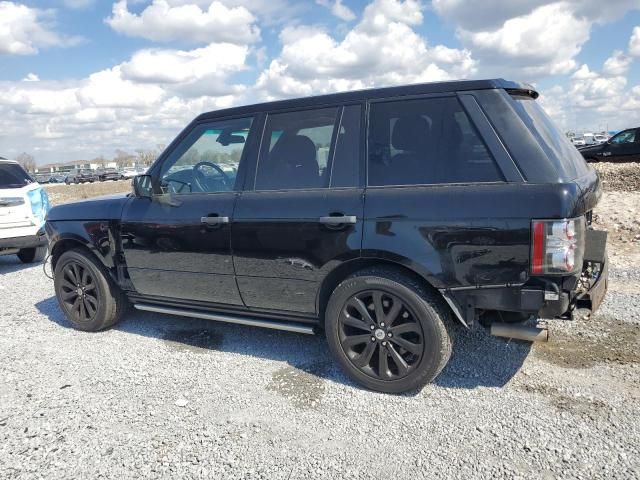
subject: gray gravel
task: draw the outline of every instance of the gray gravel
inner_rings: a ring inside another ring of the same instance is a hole
[[[331,363],[323,338],[132,312],[114,330],[95,334],[73,331],[57,307],[51,283],[38,267],[22,266],[15,257],[0,257],[0,478],[266,478],[271,479],[360,478],[640,478],[640,376],[639,372],[640,278],[635,267],[613,269],[610,295],[600,313],[588,320],[549,321],[553,342],[537,346],[490,337],[482,329],[470,333],[457,327],[453,359],[434,384],[413,395],[391,396],[364,391],[347,380]]]

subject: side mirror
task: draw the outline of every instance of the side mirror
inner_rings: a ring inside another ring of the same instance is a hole
[[[141,198],[152,198],[153,194],[152,179],[151,175],[148,175],[138,175],[133,178],[132,182],[133,192],[136,197]]]

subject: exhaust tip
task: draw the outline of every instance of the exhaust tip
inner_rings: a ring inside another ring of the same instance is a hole
[[[509,338],[534,342],[547,342],[549,337],[547,328],[541,328],[533,326],[527,326],[519,324],[513,324],[496,322],[491,324],[490,331],[491,335],[505,338]]]

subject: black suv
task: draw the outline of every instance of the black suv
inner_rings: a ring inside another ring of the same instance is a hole
[[[97,174],[100,182],[102,182],[110,180],[117,181],[123,178],[119,171],[114,168],[105,168],[98,170]]]
[[[569,316],[577,304],[596,310],[604,295],[607,280],[606,233],[591,230],[591,213],[602,193],[597,175],[539,107],[532,87],[500,79],[426,84],[352,92],[240,107],[200,115],[177,137],[146,174],[134,178],[134,193],[53,207],[46,223],[59,305],[76,328],[95,331],[114,325],[130,302],[136,309],[307,333],[324,330],[333,356],[353,379],[371,389],[394,393],[417,388],[435,378],[449,360],[452,344],[448,328],[455,320],[470,328],[491,323],[494,334],[529,339],[543,337],[544,331],[518,323],[529,315]]]
[[[620,132],[606,142],[601,144],[579,147],[578,149],[584,158],[589,162],[600,161],[618,161],[623,162],[640,161],[640,128],[632,128]]]
[[[98,176],[93,170],[89,169],[78,169],[70,172],[65,179],[65,183],[67,184],[76,183],[74,184],[83,183],[92,183],[99,180]]]

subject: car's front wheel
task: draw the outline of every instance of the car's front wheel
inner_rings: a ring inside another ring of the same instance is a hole
[[[47,251],[47,246],[41,246],[43,247],[25,248],[20,250],[17,254],[18,258],[24,263],[28,263],[41,262],[43,261]]]
[[[333,356],[351,378],[369,389],[389,393],[397,393],[418,389],[430,382],[441,372],[450,357],[452,345],[447,328],[450,323],[450,311],[437,294],[409,276],[393,268],[375,267],[358,272],[345,280],[335,289],[328,302],[325,319],[325,327],[328,344]]]
[[[87,331],[99,331],[112,326],[119,320],[127,305],[126,297],[115,283],[104,266],[88,251],[83,249],[73,249],[63,253],[57,261],[55,268],[54,283],[55,292],[59,305],[69,320],[76,329]]]

